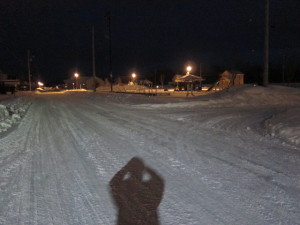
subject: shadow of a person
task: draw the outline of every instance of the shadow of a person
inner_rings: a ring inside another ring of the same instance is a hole
[[[110,184],[111,192],[116,205],[118,208],[118,214],[117,225],[160,225],[159,221],[157,209],[162,199],[164,190],[164,181],[158,174],[148,167],[146,167],[141,159],[134,157],[111,179]]]

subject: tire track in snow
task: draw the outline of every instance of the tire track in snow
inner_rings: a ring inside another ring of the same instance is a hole
[[[179,197],[179,199],[175,196],[176,197],[172,196],[172,197],[174,200],[170,202],[170,205],[176,206],[177,204],[178,206],[175,211],[173,210],[171,214],[168,214],[169,218],[172,214],[175,215],[177,215],[178,214],[173,212],[177,211],[176,212],[183,209],[184,205],[181,205],[180,202],[185,202],[183,201],[182,200],[182,196]],[[174,164],[171,164],[172,168],[176,163],[177,164],[176,167],[179,171],[180,170],[185,167],[177,160],[171,158],[171,162],[177,162]],[[181,180],[179,184],[177,182],[176,187],[181,186],[182,186],[182,189],[186,189],[187,188],[183,185],[181,185]],[[215,200],[213,205],[217,205],[219,202],[219,200]],[[129,118],[130,120],[130,117],[126,117],[129,115],[127,115],[122,118]],[[174,221],[178,221],[178,218],[174,218]],[[114,118],[111,120],[115,121],[119,121]],[[163,153],[162,153],[159,158],[163,157]],[[191,222],[190,220],[188,224],[192,224],[192,220]],[[194,189],[193,191],[189,193],[194,193],[195,191]],[[229,208],[230,204],[225,207]],[[104,115],[108,115],[108,113],[104,113]],[[193,223],[197,224],[197,220]],[[167,172],[169,168],[166,168],[166,170]],[[221,220],[221,216],[220,215],[219,220]],[[111,116],[109,117],[115,117],[113,116],[109,115]],[[161,162],[164,164],[165,164],[165,162]],[[215,214],[212,218],[216,216]],[[191,172],[189,171],[184,171],[187,172]],[[169,174],[171,176],[172,174],[173,173]],[[186,214],[189,214],[187,211]],[[212,201],[210,198],[210,202]],[[243,218],[245,219],[245,215]],[[100,114],[103,115],[103,113]],[[143,128],[145,129],[144,126]],[[207,208],[206,211],[208,210]],[[195,219],[195,214],[194,217]],[[169,157],[168,159],[170,159]],[[193,172],[195,172],[194,170]],[[158,151],[157,152],[158,154]],[[153,152],[152,153],[153,155]]]
[[[272,180],[268,180],[268,178],[265,180],[265,178],[258,173],[257,173],[252,170],[257,168],[257,165],[250,163],[252,162],[248,160],[248,166],[249,164],[252,168],[249,170],[247,170],[244,166],[238,166],[238,164],[237,163],[237,168],[244,170],[247,174],[249,172],[258,177],[259,180],[261,176],[263,178],[262,182],[266,181],[268,182]],[[229,161],[225,161],[223,160],[220,162],[228,164],[230,167],[233,166],[235,167],[236,162],[233,162],[232,159]],[[242,163],[239,165],[243,165],[243,161],[245,161],[245,159],[243,158],[239,158],[240,163]],[[178,164],[178,159],[176,164],[175,162],[175,166],[177,163],[179,168],[184,168],[180,163]],[[146,126],[144,126],[140,125],[141,129],[140,130],[144,131]],[[152,127],[155,125],[151,124],[147,124],[150,125],[146,127]],[[264,168],[267,169],[270,171],[272,171],[272,169],[268,168]],[[276,175],[277,172],[275,171],[271,172],[274,173]],[[264,170],[263,173],[268,173],[268,172]],[[143,122],[142,120],[138,122],[140,122],[140,123],[144,123]],[[123,117],[127,117],[129,115],[124,116],[123,114]],[[215,158],[219,160],[222,158]],[[254,199],[255,198],[255,194],[253,194]],[[284,188],[286,191],[286,188],[285,187],[281,187]],[[226,156],[227,155],[223,155],[222,157]],[[164,134],[160,135],[158,136],[164,136],[162,135]],[[280,214],[280,211],[277,212]],[[133,121],[136,121],[136,117],[135,120]],[[266,217],[268,217],[267,214]],[[170,132],[165,132],[168,133]],[[202,152],[205,153],[207,152]],[[118,114],[120,114],[119,112]],[[146,131],[145,133],[147,133]],[[213,156],[212,154],[211,156]],[[130,117],[129,118],[130,120]],[[245,170],[246,169],[246,172]]]

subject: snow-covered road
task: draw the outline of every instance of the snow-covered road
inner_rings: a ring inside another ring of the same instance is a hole
[[[140,199],[142,201],[162,194],[162,199],[157,210],[159,214],[159,220],[162,225],[239,224],[300,224],[300,155],[299,146],[289,144],[284,141],[265,134],[265,122],[287,108],[278,106],[240,107],[204,107],[190,102],[190,107],[175,107],[183,103],[178,100],[174,107],[164,104],[157,104],[146,97],[141,97],[91,93],[73,93],[65,94],[32,96],[29,109],[19,125],[0,139],[0,224],[7,225],[30,224],[50,224],[61,225],[65,224],[88,225],[97,224],[104,225],[115,224],[118,216],[118,207],[114,202],[109,181],[134,157],[139,157],[145,164],[163,183],[162,188],[155,188]],[[145,183],[151,181],[151,172],[147,172],[144,176]],[[136,100],[141,98],[150,104],[137,104]],[[141,209],[143,203],[137,203]],[[130,196],[129,192],[124,195]]]

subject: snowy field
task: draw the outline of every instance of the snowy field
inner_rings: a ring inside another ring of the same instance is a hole
[[[127,94],[80,92],[23,95],[19,93],[16,97],[0,98],[0,224],[7,225],[68,225],[107,225],[116,224],[118,219],[120,224],[205,225],[224,224],[237,225],[300,224],[300,89],[275,86],[266,88],[255,86],[245,86],[209,95],[192,98],[177,98],[158,96],[151,97]]]

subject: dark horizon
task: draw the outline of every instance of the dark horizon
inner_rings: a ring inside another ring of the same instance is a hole
[[[3,0],[0,4],[2,10],[0,14],[1,27],[0,34],[0,70],[9,75],[18,77],[27,76],[27,50],[29,49],[34,57],[32,62],[33,76],[47,82],[61,81],[70,77],[77,71],[82,75],[92,76],[92,26],[95,26],[96,60],[96,75],[101,78],[107,78],[109,74],[108,55],[108,38],[106,13],[111,11],[113,77],[130,75],[134,71],[138,74],[145,77],[150,75],[155,70],[171,69],[174,73],[184,73],[186,63],[194,64],[194,73],[198,72],[201,63],[203,73],[215,73],[219,68],[230,69],[238,69],[262,67],[263,62],[264,22],[264,1],[254,1],[246,0],[242,3],[235,1],[197,1],[167,0],[162,3],[158,1],[147,2],[143,1],[124,0],[104,1],[100,3],[96,1],[73,0],[44,2],[32,0],[24,0],[21,4],[14,0]],[[300,1],[294,0],[281,1],[275,0],[270,2],[270,60],[271,70],[280,70],[283,60],[289,59],[290,64],[299,64],[300,42],[300,29],[299,21]]]

